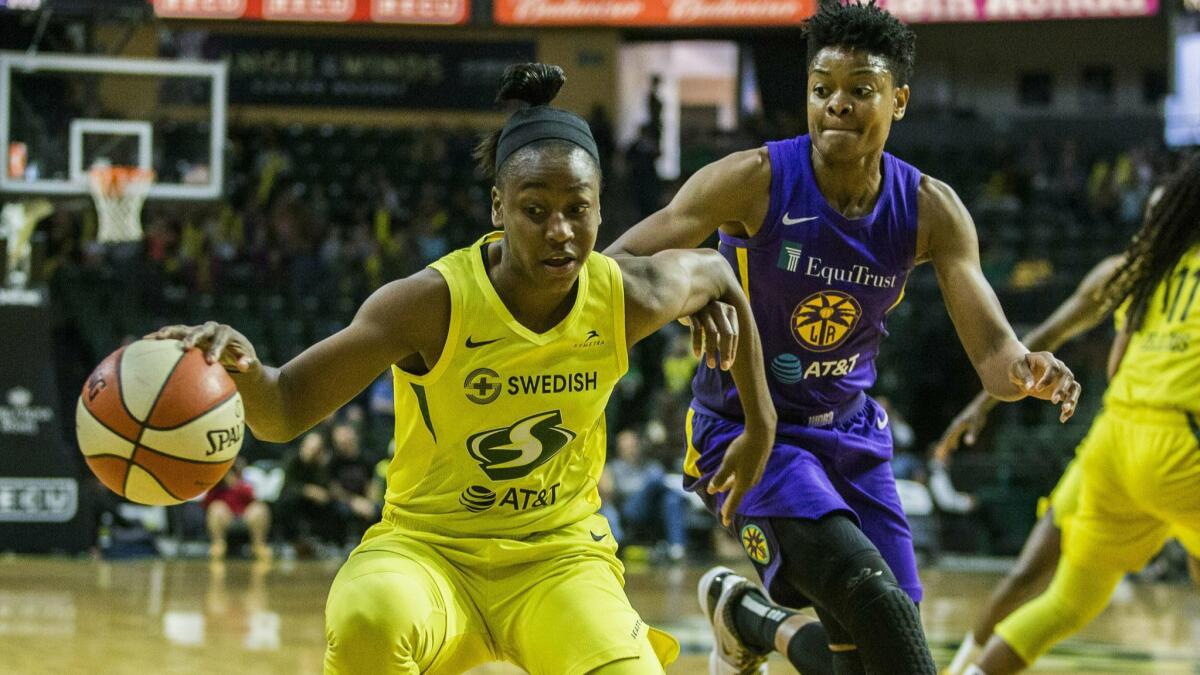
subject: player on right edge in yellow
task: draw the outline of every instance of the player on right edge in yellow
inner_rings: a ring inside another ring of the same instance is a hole
[[[1124,573],[1141,569],[1172,532],[1194,558],[1200,553],[1200,409],[1200,245],[1200,155],[1192,155],[1167,182],[1161,200],[1151,209],[1102,294],[1101,316],[1118,306],[1119,333],[1109,362],[1119,364],[1105,396],[1104,408],[1078,450],[1079,501],[1050,588],[999,623],[981,655],[964,671],[968,675],[1005,675],[1022,670],[1055,645],[1087,624],[1101,612]]]

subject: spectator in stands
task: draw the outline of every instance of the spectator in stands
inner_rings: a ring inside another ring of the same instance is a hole
[[[365,529],[379,519],[380,511],[367,495],[375,472],[373,463],[362,456],[359,432],[355,425],[347,421],[339,421],[334,426],[332,432],[334,455],[329,467],[331,482],[331,493],[346,527],[344,543],[349,543],[359,537]]]
[[[638,137],[627,147],[625,159],[627,175],[626,179],[635,199],[638,218],[642,218],[659,209],[661,199],[661,183],[655,165],[661,153],[659,139],[655,134],[654,128],[649,124],[644,124],[639,128]]]
[[[611,475],[613,500],[624,533],[630,537],[645,536],[656,536],[659,530],[665,536],[667,557],[673,561],[682,560],[686,551],[685,494],[668,486],[662,464],[644,457],[641,436],[637,431],[627,429],[617,435],[617,458],[608,463],[606,470]]]
[[[282,492],[275,508],[284,538],[291,542],[300,557],[309,557],[313,551],[313,538],[340,543],[342,531],[339,514],[330,491],[331,484],[328,467],[330,459],[324,436],[318,431],[311,431],[303,437],[296,455],[289,460],[285,469],[285,480]]]
[[[227,552],[227,535],[231,527],[238,523],[244,524],[249,533],[254,557],[260,560],[269,560],[273,554],[267,542],[270,526],[270,511],[266,504],[256,499],[252,487],[242,479],[241,474],[245,461],[239,457],[234,465],[222,480],[205,494],[203,502],[206,514],[206,526],[210,536],[210,559],[223,560]]]

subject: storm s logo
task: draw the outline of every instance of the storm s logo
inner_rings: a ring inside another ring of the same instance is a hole
[[[566,445],[576,438],[576,433],[562,427],[561,411],[556,410],[536,414],[520,420],[509,426],[477,433],[467,439],[467,448],[471,456],[490,479],[500,481],[524,477],[549,460]]]

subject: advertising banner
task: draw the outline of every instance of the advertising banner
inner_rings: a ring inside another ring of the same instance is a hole
[[[494,18],[498,24],[571,26],[594,25],[629,26],[774,26],[797,25],[815,12],[815,0],[494,0]],[[1060,19],[1144,17],[1156,15],[1160,0],[879,0],[878,4],[908,23],[1015,21]]]
[[[752,26],[797,25],[815,11],[815,0],[494,0],[494,18],[498,24],[539,25],[708,26]]]
[[[1142,17],[1155,15],[1158,10],[1158,0],[878,0],[878,4],[904,21],[910,23],[954,22],[987,22],[1068,19]]]
[[[229,102],[236,104],[381,107],[421,109],[493,110],[496,85],[507,64],[535,60],[536,50],[533,41],[446,41],[428,42],[328,39],[274,38],[208,33],[201,51],[205,59],[229,59]]]
[[[207,19],[240,19],[277,21],[402,23],[407,24],[459,24],[467,21],[470,13],[470,0],[153,0],[156,15],[165,18]]]
[[[62,433],[62,411],[58,410],[58,397],[51,336],[51,310],[44,291],[38,289],[24,290],[0,289],[0,343],[6,346],[0,353],[0,549],[25,552],[80,551],[91,543],[91,511],[82,503],[81,484],[82,458],[77,450],[66,442]]]

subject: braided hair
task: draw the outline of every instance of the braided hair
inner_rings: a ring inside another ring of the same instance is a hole
[[[1142,227],[1134,236],[1125,253],[1125,260],[1101,293],[1102,308],[1106,313],[1111,312],[1128,298],[1130,303],[1126,322],[1127,330],[1132,333],[1140,328],[1148,304],[1160,282],[1172,273],[1180,258],[1190,247],[1200,240],[1200,153],[1194,153],[1184,161],[1181,168],[1167,179],[1160,201],[1149,209]]]

